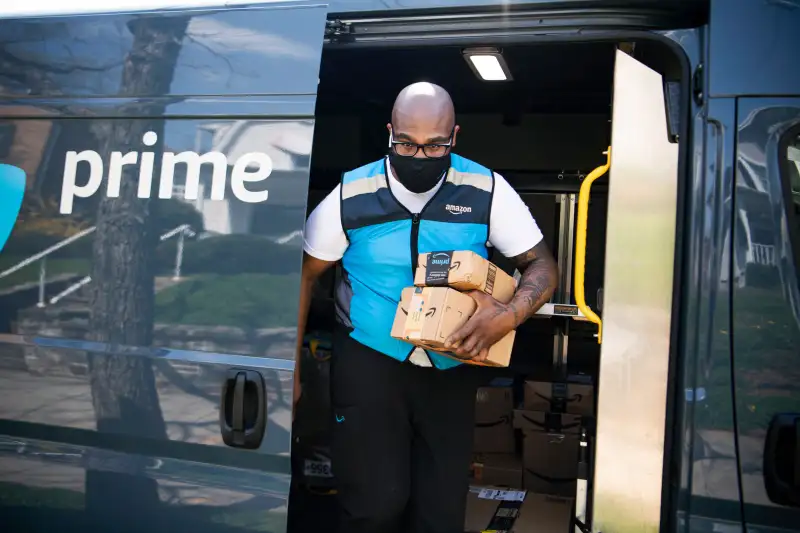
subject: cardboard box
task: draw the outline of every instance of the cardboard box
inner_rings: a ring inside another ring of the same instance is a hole
[[[560,433],[554,433],[539,431],[525,431],[523,435],[523,485],[526,489],[537,493],[572,497],[575,493],[577,482],[579,450],[579,438],[578,434]]]
[[[522,486],[522,459],[515,454],[504,454],[480,453],[474,455],[471,467],[471,477],[474,482],[479,485],[488,485],[500,487],[518,488]]]
[[[397,307],[396,312],[391,331],[391,336],[394,338],[404,338],[405,325],[408,314],[408,309],[414,289],[414,287],[405,287],[401,294],[401,300]]]
[[[476,392],[475,415],[476,421],[487,422],[491,422],[497,419],[506,417],[510,418],[514,409],[513,390],[511,386],[486,386],[478,388]]]
[[[488,531],[502,531],[508,533],[565,533],[569,531],[572,518],[573,499],[566,497],[557,497],[521,491],[496,490],[492,488],[470,487],[467,497],[464,529],[468,533],[482,533]]]
[[[475,425],[473,447],[473,451],[477,453],[489,453],[510,454],[515,452],[515,444],[512,417],[513,417],[513,392],[511,387],[489,387],[480,387],[476,393],[475,416]]]
[[[571,383],[555,383],[539,381],[526,381],[524,388],[524,410],[577,414],[587,416],[594,416],[594,402],[593,387],[587,384]]]
[[[477,307],[475,300],[469,296],[447,287],[415,287],[410,297],[403,334],[397,335],[404,307],[402,299],[407,297],[407,293],[404,289],[395,318],[395,325],[392,329],[392,336],[422,347],[430,349],[466,363],[481,366],[507,367],[510,362],[511,353],[516,332],[512,331],[491,347],[485,360],[479,362],[460,358],[447,352],[444,348],[444,342],[452,333],[465,324]]]
[[[568,413],[556,413],[537,411],[518,410],[514,410],[513,425],[514,428],[524,431],[537,431],[574,434],[579,434],[582,426],[584,424],[582,416]]]
[[[472,251],[439,251],[419,254],[414,284],[418,286],[440,287],[449,286],[462,291],[479,290],[494,297],[498,301],[506,304],[510,302],[516,290],[516,282],[514,278],[487,260]]]

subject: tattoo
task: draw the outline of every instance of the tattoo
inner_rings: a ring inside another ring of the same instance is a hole
[[[509,305],[514,314],[517,327],[539,310],[543,305],[549,301],[558,283],[558,267],[544,241],[540,243],[526,252],[517,256],[512,259],[522,275],[517,291]]]
[[[489,318],[493,319],[507,312],[508,307],[500,302],[492,299],[492,313]]]

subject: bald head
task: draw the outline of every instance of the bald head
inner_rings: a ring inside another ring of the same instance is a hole
[[[419,144],[448,143],[455,126],[455,113],[452,99],[445,89],[437,85],[426,82],[421,82],[408,85],[398,95],[393,106],[391,127],[396,141],[405,141]]]

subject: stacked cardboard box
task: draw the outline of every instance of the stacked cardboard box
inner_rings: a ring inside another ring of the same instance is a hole
[[[478,290],[490,295],[502,303],[509,303],[516,289],[516,280],[487,260],[471,251],[444,251],[419,254],[414,287],[404,288],[397,310],[391,334],[395,338],[402,339],[421,347],[430,349],[470,364],[485,366],[508,367],[515,335],[513,330],[489,349],[487,357],[480,362],[461,359],[445,350],[444,345],[447,338],[467,322],[477,308],[477,303],[472,297],[459,291]]]
[[[466,531],[504,530],[512,532],[535,531],[564,533],[569,530],[576,493],[581,431],[594,410],[593,389],[589,383],[556,383],[528,380],[524,384],[522,401],[517,404],[514,399],[513,378],[497,378],[488,386],[479,388],[476,395],[473,458],[470,470],[473,485],[467,500]],[[517,452],[516,429],[522,437],[521,454]]]
[[[473,450],[478,453],[514,454],[515,450],[515,445],[512,421],[514,404],[512,388],[507,386],[488,386],[479,388],[476,395],[475,412],[475,428]]]
[[[473,459],[470,470],[471,478],[473,482],[481,486],[491,486],[511,488],[518,488],[523,486],[522,463],[521,459],[514,453],[484,453],[474,452]]]
[[[575,494],[581,429],[585,417],[592,417],[594,407],[592,385],[572,383],[553,383],[538,381],[525,381],[523,409],[514,411],[514,427],[523,433],[523,486],[528,490],[552,495],[571,496]]]
[[[521,460],[516,453],[516,445],[512,420],[513,416],[513,391],[511,387],[500,385],[479,388],[476,394],[474,439],[473,444],[473,460],[471,466],[471,476],[474,482],[480,485],[487,485],[517,488],[522,487],[522,465]]]

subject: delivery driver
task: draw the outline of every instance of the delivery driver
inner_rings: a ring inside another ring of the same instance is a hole
[[[342,275],[336,289],[337,322],[343,327],[335,334],[330,384],[334,417],[332,460],[342,512],[340,533],[451,533],[462,532],[472,439],[476,376],[481,369],[392,338],[390,332],[403,287],[411,286],[418,253],[442,250],[472,250],[486,257],[488,243],[515,262],[522,276],[514,299],[507,306],[482,293],[472,293],[479,306],[467,324],[447,340],[461,358],[482,358],[489,347],[536,312],[551,296],[557,283],[557,267],[527,206],[503,178],[478,164],[451,152],[459,132],[450,95],[439,86],[418,82],[405,88],[396,99],[388,128],[389,148],[387,157],[343,174],[340,183],[311,214],[306,225],[299,323],[300,339],[305,328],[312,285],[321,273],[342,260]],[[295,389],[297,399],[300,387],[296,372]]]

